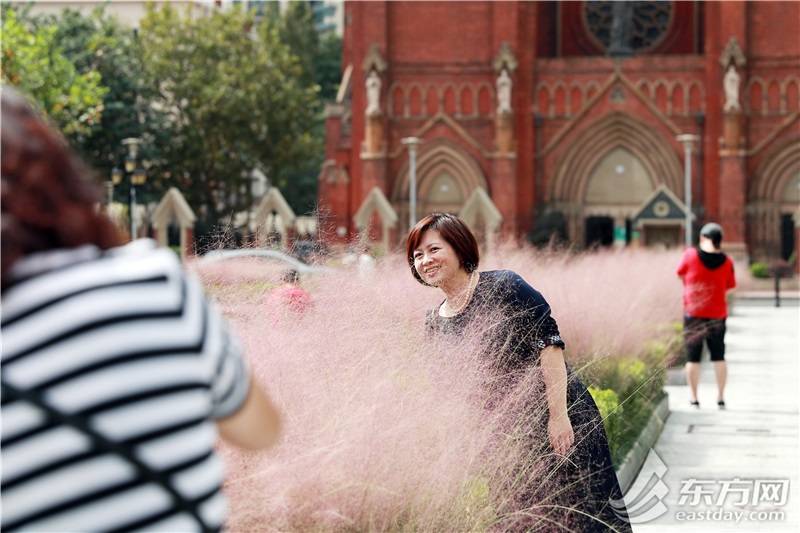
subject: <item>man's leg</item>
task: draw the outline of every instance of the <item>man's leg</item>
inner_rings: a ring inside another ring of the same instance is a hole
[[[699,381],[700,367],[700,363],[691,362],[687,362],[685,368],[688,383],[690,390],[690,402],[697,402],[697,390]]]
[[[718,395],[717,402],[720,407],[724,407],[724,391],[727,380],[727,367],[725,359],[724,361],[725,349],[724,338],[726,330],[725,319],[719,321],[715,321],[711,327],[708,338],[709,349],[714,367],[718,390]]]
[[[684,322],[684,339],[687,361],[685,368],[686,376],[690,391],[690,401],[693,405],[697,405],[698,400],[697,393],[700,371],[700,359],[702,352],[703,341],[702,328],[702,322],[697,319],[689,317],[685,317]]]
[[[726,385],[727,377],[727,367],[726,363],[723,359],[722,361],[713,361],[716,378],[718,389],[718,397],[717,399],[718,403],[724,401],[724,390]]]

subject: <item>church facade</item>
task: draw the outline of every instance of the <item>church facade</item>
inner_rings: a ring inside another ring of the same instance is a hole
[[[326,159],[319,177],[320,211],[327,241],[344,242],[363,236],[391,247],[401,242],[412,220],[436,210],[461,214],[483,239],[509,238],[545,241],[556,235],[580,246],[642,244],[680,245],[684,239],[687,200],[691,207],[694,235],[703,222],[715,220],[724,226],[728,250],[757,259],[788,258],[797,247],[800,198],[800,2],[598,2],[346,2],[341,86],[336,102],[326,108]],[[692,177],[687,191],[687,169]]]

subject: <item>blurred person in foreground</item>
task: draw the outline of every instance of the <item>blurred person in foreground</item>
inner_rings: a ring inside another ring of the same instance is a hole
[[[223,479],[222,465],[214,450],[218,432],[226,442],[247,449],[263,449],[275,443],[279,424],[278,413],[258,385],[250,377],[237,344],[216,309],[205,298],[197,281],[185,275],[174,253],[144,239],[124,246],[114,224],[96,209],[100,196],[89,180],[89,172],[68,149],[64,139],[44,122],[18,92],[2,87],[2,531],[108,531],[138,529],[153,531],[214,531],[223,528],[227,505],[220,491]]]
[[[726,292],[736,286],[733,260],[720,251],[723,237],[722,227],[715,223],[709,223],[700,228],[699,247],[686,249],[675,272],[683,280],[684,328],[684,338],[687,361],[685,368],[690,391],[690,405],[696,408],[700,406],[697,393],[703,344],[707,344],[714,367],[718,390],[717,403],[719,409],[725,409],[724,391],[727,379],[727,367],[724,359],[727,310]]]
[[[539,411],[538,405],[546,405],[541,413],[523,422],[542,427],[522,429],[532,451],[527,459],[551,465],[544,469],[527,464],[521,465],[518,474],[524,492],[504,530],[630,531],[625,505],[615,472],[600,413],[587,389],[564,362],[565,346],[547,300],[518,274],[507,270],[478,272],[479,252],[475,237],[461,219],[449,214],[435,213],[420,219],[407,238],[407,258],[412,274],[419,283],[441,289],[446,299],[428,314],[426,323],[429,333],[458,341],[471,333],[482,334],[483,355],[500,378],[497,393],[501,396],[508,393],[525,372],[533,368],[541,377],[536,387],[525,393],[533,400],[528,410]]]

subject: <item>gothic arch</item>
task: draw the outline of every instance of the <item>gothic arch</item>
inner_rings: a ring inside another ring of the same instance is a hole
[[[649,99],[652,97],[651,92],[650,85],[646,79],[642,79],[637,82],[636,87],[641,93]]]
[[[750,187],[750,199],[754,201],[780,202],[784,190],[789,181],[800,172],[800,138],[795,138],[783,144],[773,151],[771,156],[765,157],[755,173],[755,178]]]
[[[428,84],[425,89],[424,106],[426,116],[434,116],[439,113],[441,106],[441,94],[438,87],[433,84]]]
[[[666,115],[669,115],[671,110],[670,101],[671,86],[665,79],[657,79],[653,85],[653,94],[652,98],[657,108]]]
[[[553,97],[551,107],[552,112],[551,116],[566,116],[568,112],[568,89],[564,82],[560,80],[553,85],[552,91]]]
[[[457,101],[457,117],[467,118],[475,116],[477,113],[477,103],[476,98],[477,94],[470,83],[460,83],[458,87],[456,95]]]
[[[572,83],[569,87],[567,105],[567,113],[571,116],[579,113],[583,109],[585,100],[586,100],[584,87],[580,84],[576,83]]]
[[[444,114],[451,116],[455,116],[458,112],[458,96],[455,85],[451,83],[447,83],[441,88],[442,100],[441,108]]]
[[[680,197],[683,193],[681,163],[676,153],[668,142],[654,132],[651,127],[622,113],[615,112],[599,120],[589,127],[573,141],[569,143],[571,147],[561,156],[554,179],[548,184],[548,197],[552,202],[582,205],[589,178],[597,164],[613,149],[619,147],[626,149],[641,161],[647,172],[654,180],[653,189],[663,184]]]
[[[552,95],[548,84],[544,82],[540,82],[536,88],[536,104],[538,113],[543,116],[551,117],[550,113],[552,105]]]
[[[744,90],[746,97],[744,102],[745,106],[745,112],[751,114],[751,115],[757,112],[762,115],[766,114],[766,84],[764,80],[757,76],[753,76],[747,83],[745,91]]]
[[[424,118],[426,111],[426,103],[425,99],[427,95],[425,88],[423,88],[422,84],[414,82],[408,85],[407,94],[406,98],[408,103],[406,116],[410,118]]]
[[[587,83],[586,88],[586,99],[587,101],[593,98],[600,92],[600,85],[596,81],[592,80]]]
[[[436,139],[422,145],[422,149],[417,161],[417,186],[419,202],[421,206],[430,193],[435,180],[443,173],[449,174],[455,181],[464,200],[468,199],[473,190],[478,186],[489,192],[488,182],[476,160],[453,142],[443,139]],[[400,170],[392,192],[392,201],[394,205],[405,205],[409,200],[409,189],[408,162],[406,161]]]
[[[676,81],[671,88],[670,99],[670,111],[672,115],[677,115],[686,116],[688,113],[688,104],[687,106],[688,93],[687,89],[682,81]]]
[[[695,80],[689,83],[686,94],[687,101],[686,106],[687,110],[691,113],[699,113],[704,111],[705,107],[705,96],[702,84]]]
[[[487,82],[480,82],[477,87],[477,107],[478,115],[484,117],[493,116],[496,105],[494,90],[493,85]]]
[[[794,76],[790,76],[783,81],[781,89],[782,95],[781,102],[782,100],[782,113],[788,113],[800,111],[800,78]]]
[[[388,97],[387,110],[390,117],[404,117],[407,113],[407,107],[406,94],[403,86],[395,82],[390,87],[388,91]],[[399,105],[397,109],[395,108],[398,104],[399,101]]]
[[[748,194],[747,219],[748,239],[753,255],[760,258],[775,257],[781,245],[780,225],[782,215],[797,212],[797,206],[786,202],[783,196],[788,186],[800,173],[800,137],[796,137],[779,145],[765,156],[755,173],[753,181],[749,185]]]

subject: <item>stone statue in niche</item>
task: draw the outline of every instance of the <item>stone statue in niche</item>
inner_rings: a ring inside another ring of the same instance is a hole
[[[496,81],[496,87],[498,103],[497,110],[497,115],[510,114],[512,110],[511,105],[511,99],[512,81],[506,69],[503,69],[498,77]]]
[[[732,112],[741,112],[741,107],[739,101],[739,88],[741,79],[739,74],[737,72],[735,67],[732,63],[728,68],[723,79],[723,85],[725,96],[725,101],[723,109],[725,113]]]
[[[368,76],[366,82],[367,101],[366,114],[369,116],[381,115],[380,102],[381,81],[379,76],[373,69]]]
[[[612,9],[612,22],[610,32],[610,40],[608,50],[608,54],[613,57],[628,57],[634,54],[631,45],[631,38],[633,22],[633,10],[634,6],[632,2],[624,1],[613,2]]]

